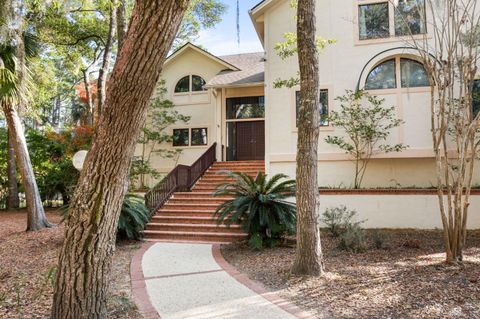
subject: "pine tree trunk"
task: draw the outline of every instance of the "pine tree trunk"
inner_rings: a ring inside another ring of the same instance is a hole
[[[51,226],[46,217],[37,185],[30,158],[21,121],[16,109],[10,105],[3,105],[3,110],[7,121],[8,129],[14,142],[14,148],[20,174],[22,178],[22,182],[25,190],[26,202],[28,215],[27,222],[27,231],[35,231]]]
[[[105,46],[103,58],[102,65],[99,71],[99,76],[97,86],[97,103],[96,110],[97,120],[100,117],[105,99],[107,86],[107,82],[108,74],[110,66],[110,61],[112,57],[112,49],[114,36],[115,32],[116,22],[116,14],[115,9],[116,1],[112,1],[110,8],[109,14],[110,18],[109,25],[109,30]]]
[[[321,248],[319,225],[319,193],[317,171],[318,160],[319,120],[319,81],[318,54],[316,44],[316,31],[315,0],[298,0],[297,27],[298,55],[300,70],[301,98],[298,125],[297,160],[296,178],[297,182],[297,191],[296,195],[297,205],[297,245],[295,261],[292,270],[292,274],[301,275],[317,276],[323,274],[323,258]]]
[[[107,317],[106,306],[109,276],[115,243],[117,225],[123,198],[127,190],[128,173],[138,134],[144,123],[150,99],[161,72],[162,67],[188,4],[188,0],[145,0],[136,2],[128,34],[110,79],[104,108],[97,127],[95,138],[84,165],[79,182],[70,203],[69,218],[64,241],[59,258],[51,318],[55,319],[84,318],[93,319]]]
[[[8,147],[7,160],[8,182],[8,190],[7,209],[18,209],[20,204],[18,191],[17,172],[15,159],[14,140],[10,131],[8,129]]]
[[[92,95],[90,91],[89,79],[88,74],[88,69],[84,69],[82,70],[83,76],[83,80],[85,88],[86,100],[86,112],[83,116],[83,124],[89,125],[89,126],[93,125],[93,104]]]

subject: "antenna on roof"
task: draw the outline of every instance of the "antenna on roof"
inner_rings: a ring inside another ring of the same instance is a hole
[[[237,42],[239,48],[240,46],[240,15],[239,0],[237,0],[237,7],[236,16],[237,38]]]

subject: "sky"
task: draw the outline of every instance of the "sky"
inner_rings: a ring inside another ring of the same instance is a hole
[[[225,55],[252,52],[262,52],[263,49],[257,35],[250,18],[248,11],[262,0],[239,0],[240,10],[240,46],[237,42],[236,27],[236,0],[222,0],[222,2],[228,6],[227,10],[223,17],[221,22],[214,28],[206,30],[202,30],[198,39],[194,41],[194,44],[201,45],[211,53],[215,55]]]

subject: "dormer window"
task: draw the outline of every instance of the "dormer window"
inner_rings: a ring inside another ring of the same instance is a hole
[[[201,76],[195,75],[189,75],[180,79],[176,84],[174,92],[177,93],[181,93],[198,92],[205,91],[204,87],[206,83],[206,82]]]
[[[425,0],[398,0],[395,4],[390,1],[375,0],[366,2],[361,0],[358,7],[359,40],[367,40],[382,39],[394,37],[414,36],[427,33],[426,24]]]

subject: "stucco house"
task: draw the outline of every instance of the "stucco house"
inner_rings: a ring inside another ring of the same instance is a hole
[[[234,161],[264,160],[264,167],[267,174],[285,173],[291,177],[295,177],[295,165],[297,132],[296,121],[297,95],[300,88],[273,88],[275,79],[286,79],[296,75],[299,69],[296,55],[284,61],[276,54],[275,45],[284,40],[284,33],[296,31],[295,10],[290,7],[290,0],[264,0],[250,10],[250,16],[265,52],[220,56],[215,56],[189,43],[170,56],[166,62],[162,75],[167,84],[168,96],[182,114],[191,116],[190,124],[170,128],[175,142],[164,147],[183,150],[178,162],[157,157],[152,165],[163,173],[168,173],[178,164],[190,165],[215,143],[216,160],[225,162]],[[376,153],[368,169],[362,186],[374,188],[407,187],[430,187],[435,185],[435,170],[430,129],[430,90],[426,73],[414,50],[408,48],[409,35],[399,20],[391,2],[387,0],[329,0],[317,6],[317,33],[327,39],[335,39],[336,43],[327,47],[320,55],[321,113],[325,114],[338,107],[337,96],[344,94],[346,90],[365,89],[371,93],[385,99],[385,106],[395,106],[397,116],[406,122],[391,133],[390,142],[408,144],[408,149],[398,153]],[[405,211],[412,210],[407,206],[379,217],[376,211],[388,209],[375,202],[358,198],[330,199],[326,196],[323,204],[349,203],[362,206],[372,227],[414,227],[429,228],[441,226],[434,199],[417,198],[407,200],[414,207],[428,211],[425,216],[405,216]],[[352,186],[353,163],[347,154],[323,141],[327,135],[342,133],[322,119],[319,146],[319,184],[326,187],[348,187]],[[409,18],[409,26],[415,37],[430,37],[429,17],[404,0],[399,0],[399,7]],[[405,203],[405,197],[394,199]],[[477,173],[476,183],[480,183],[480,177]]]

